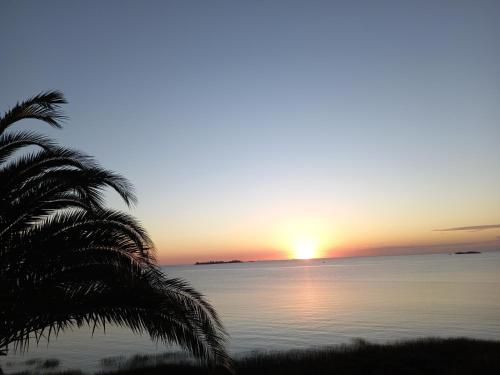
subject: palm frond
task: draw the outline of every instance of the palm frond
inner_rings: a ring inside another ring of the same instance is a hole
[[[67,118],[60,109],[61,104],[67,103],[62,92],[55,90],[40,93],[32,97],[25,101],[18,103],[1,117],[0,118],[0,136],[9,127],[16,122],[26,119],[38,119],[54,127],[59,128],[62,126],[62,122],[67,119]]]
[[[20,150],[24,147],[31,146],[37,146],[47,150],[49,150],[55,147],[55,143],[50,139],[44,136],[37,134],[33,132],[24,131],[14,133],[4,134],[0,136],[0,165],[6,161],[11,155]]]
[[[64,118],[59,108],[65,101],[61,93],[54,91],[41,94],[17,105],[0,120],[0,353],[5,353],[10,344],[25,351],[31,342],[51,337],[71,327],[90,326],[94,329],[111,324],[126,327],[137,333],[148,333],[153,340],[182,346],[198,358],[213,364],[229,367],[230,363],[225,347],[227,335],[216,311],[206,299],[183,280],[166,277],[156,265],[154,244],[139,221],[127,213],[106,208],[104,198],[105,188],[114,189],[129,206],[137,201],[129,181],[120,175],[102,168],[90,156],[58,146],[49,139],[31,132],[3,133],[14,122],[27,118],[39,119],[57,127]],[[30,146],[39,148],[33,152],[15,154]]]

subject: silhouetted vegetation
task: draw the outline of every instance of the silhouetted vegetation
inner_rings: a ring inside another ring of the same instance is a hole
[[[413,375],[446,374],[500,374],[500,342],[466,339],[458,339],[426,339],[388,344],[375,344],[359,341],[354,344],[318,349],[256,354],[246,358],[234,360],[234,370],[237,375],[305,374],[370,375],[403,374]],[[114,372],[104,372],[100,375],[156,375],[165,374],[202,375],[228,374],[220,369],[212,369],[184,363],[182,364],[168,364],[152,367],[136,368]]]
[[[128,206],[133,205],[136,200],[130,183],[120,175],[102,168],[94,159],[80,152],[59,146],[51,139],[30,131],[9,131],[14,124],[24,119],[37,119],[59,129],[66,118],[59,108],[67,101],[59,91],[42,93],[16,105],[0,118],[0,353],[6,354],[10,345],[25,350],[31,341],[38,342],[42,337],[47,339],[70,327],[90,326],[94,329],[110,324],[127,327],[136,332],[147,332],[153,340],[178,344],[187,349],[196,357],[217,365],[228,365],[228,359],[225,349],[225,332],[216,312],[203,296],[182,280],[166,277],[156,265],[153,243],[140,223],[133,216],[106,207],[103,193],[106,188],[114,189]],[[42,368],[49,368],[56,363],[41,363]]]
[[[235,375],[257,374],[261,375],[284,374],[300,375],[304,374],[371,375],[399,374],[410,375],[450,374],[459,375],[482,374],[500,374],[500,341],[490,341],[459,338],[451,339],[424,339],[386,344],[374,344],[359,340],[353,344],[307,350],[261,353],[233,361]],[[140,355],[118,361],[120,363],[108,364],[119,367],[119,371],[104,371],[96,374],[100,375],[225,375],[229,373],[219,368],[209,368],[185,361],[171,364],[172,354],[162,355],[145,356]],[[81,375],[80,370],[44,373],[48,375]],[[25,371],[23,375],[32,375],[38,372]],[[167,361],[162,363],[162,358]]]
[[[39,370],[42,369],[52,369],[56,368],[60,365],[60,361],[57,359],[52,358],[46,359],[43,360],[38,358],[28,360],[24,363],[28,366],[32,366],[37,367],[35,368]]]

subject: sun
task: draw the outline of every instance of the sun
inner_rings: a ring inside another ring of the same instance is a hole
[[[311,238],[301,238],[295,242],[293,247],[294,253],[294,259],[310,259],[316,257],[317,250],[318,244],[317,246],[317,241]]]

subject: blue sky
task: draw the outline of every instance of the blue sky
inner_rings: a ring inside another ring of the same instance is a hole
[[[6,110],[12,103],[45,89],[60,88],[71,102],[65,107],[71,118],[63,131],[40,129],[65,144],[95,155],[102,164],[127,176],[136,186],[140,202],[134,212],[150,231],[165,262],[217,257],[279,257],[288,251],[294,235],[322,238],[323,255],[356,255],[356,248],[413,245],[421,246],[460,241],[488,241],[500,234],[497,229],[478,233],[435,233],[432,229],[500,223],[500,22],[500,1],[169,1],[3,2],[0,6],[0,110]],[[110,205],[119,206],[117,197],[110,196]]]

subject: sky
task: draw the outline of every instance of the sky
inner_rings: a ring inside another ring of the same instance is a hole
[[[165,264],[234,259],[251,260],[293,258],[312,250],[313,256],[324,257],[500,249],[500,1],[282,1],[3,1],[0,5],[0,112],[19,101],[46,89],[61,89],[69,101],[65,108],[70,118],[62,131],[29,121],[17,129],[35,129],[56,138],[60,143],[93,154],[103,166],[125,175],[135,186],[140,202],[131,211],[144,225],[156,243],[158,260]],[[115,194],[109,193],[109,206],[126,210]]]

